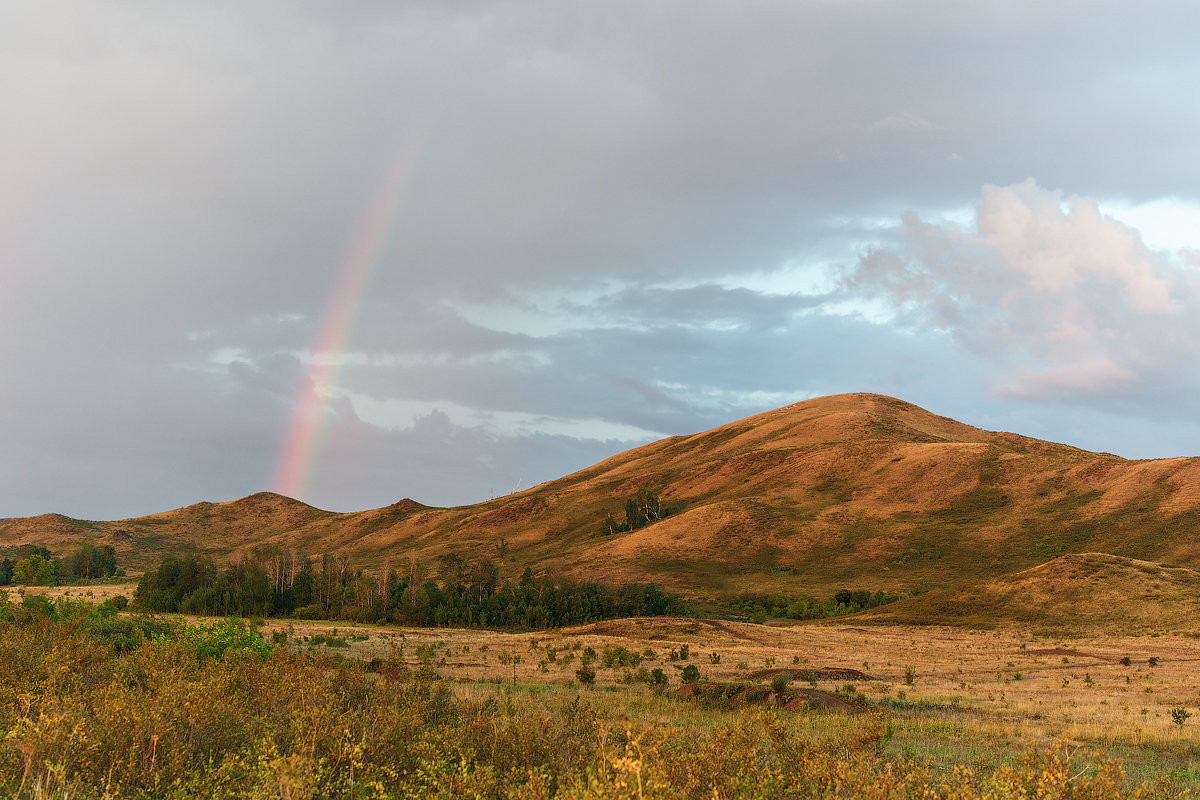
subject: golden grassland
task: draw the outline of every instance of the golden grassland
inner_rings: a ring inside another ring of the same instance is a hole
[[[332,652],[356,659],[392,658],[416,668],[422,661],[416,653],[421,646],[436,649],[435,668],[469,697],[475,685],[486,691],[499,682],[557,690],[574,690],[582,649],[621,647],[643,656],[642,668],[663,668],[674,687],[685,664],[697,664],[705,681],[767,685],[770,678],[751,679],[752,673],[770,669],[810,671],[830,667],[855,669],[870,677],[856,688],[873,706],[912,722],[915,732],[947,725],[962,731],[961,737],[1004,743],[1006,750],[1056,743],[1093,749],[1096,753],[1173,752],[1182,755],[1179,765],[1200,770],[1200,633],[1123,635],[1110,628],[1092,632],[1054,631],[1043,623],[1033,631],[1013,627],[991,630],[858,623],[854,618],[787,626],[676,618],[652,618],[604,621],[577,628],[515,634],[491,630],[358,625],[353,623],[274,619],[256,621],[264,637],[286,634],[289,649]],[[132,584],[103,584],[86,586],[9,588],[14,600],[23,593],[99,601],[121,594],[132,596]],[[607,669],[596,663],[598,689],[637,694],[643,689],[627,682],[625,668]],[[1182,726],[1175,724],[1169,711],[1182,706],[1197,714]],[[341,648],[311,643],[314,637],[331,635],[346,641]],[[822,689],[843,689],[846,680],[818,680]],[[691,651],[688,661],[669,659],[685,645]],[[911,684],[905,681],[909,668],[916,674]],[[514,664],[505,654],[521,657]]]
[[[1175,725],[1171,708],[1196,709],[1200,639],[1177,636],[1056,638],[1006,631],[812,624],[786,628],[708,620],[657,618],[603,622],[575,629],[528,633],[250,620],[277,651],[265,660],[229,651],[222,658],[198,659],[182,640],[147,642],[121,654],[83,636],[79,624],[45,620],[0,626],[0,720],[6,733],[0,748],[0,789],[17,797],[610,797],[1081,798],[1185,796],[1200,778],[1200,717]],[[710,702],[677,697],[682,669],[697,664],[704,682],[770,685],[762,671],[852,668],[870,679],[797,679],[792,684],[853,698],[858,713],[779,705],[774,691],[761,692],[758,703]],[[633,681],[637,668],[663,668],[671,683],[665,692]],[[616,647],[643,658],[637,666],[604,668],[602,655]],[[595,686],[580,686],[576,672],[589,648],[597,653]]]
[[[1048,640],[1011,633],[835,626],[773,627],[682,619],[612,621],[567,631],[533,633],[395,628],[252,620],[269,639],[288,639],[265,662],[244,654],[198,660],[181,640],[144,643],[119,655],[83,637],[67,622],[34,621],[0,630],[0,654],[9,668],[0,677],[0,718],[6,731],[0,754],[0,786],[11,796],[50,798],[201,796],[408,798],[896,798],[1112,798],[1116,796],[1185,796],[1198,774],[1200,751],[1192,723],[1172,724],[1169,708],[1196,700],[1192,669],[1200,644],[1184,638]],[[673,696],[683,664],[700,664],[704,680],[751,682],[755,670],[799,663],[803,667],[853,667],[870,676],[849,693],[842,681],[817,681],[829,690],[866,697],[859,715],[817,709],[783,710],[764,704],[705,704]],[[618,647],[636,652],[672,676],[667,692],[625,682],[625,668],[598,668],[595,687],[578,686],[574,672],[585,651]],[[1127,774],[1104,761],[1121,757]],[[686,644],[689,660],[671,661]]]
[[[1120,756],[1154,772],[1165,766],[1200,776],[1200,639],[1176,636],[1058,638],[1003,631],[976,631],[923,627],[858,627],[829,624],[783,628],[740,623],[676,619],[608,621],[576,629],[524,634],[448,629],[400,629],[336,626],[337,635],[352,640],[344,652],[360,658],[386,657],[397,646],[414,666],[419,645],[435,646],[437,671],[460,684],[466,694],[491,691],[489,683],[500,682],[567,692],[574,689],[580,648],[624,647],[636,653],[654,652],[641,666],[663,668],[675,686],[686,663],[698,665],[705,681],[769,685],[770,679],[750,677],[761,670],[840,668],[857,669],[871,679],[853,683],[870,708],[890,715],[894,733],[889,750],[949,757],[942,767],[958,763],[992,764],[1029,746],[1063,745],[1103,756]],[[611,694],[611,703],[644,707],[649,691],[626,683],[626,668],[598,669],[596,687]],[[310,647],[303,638],[331,632],[330,624],[270,622],[263,631],[288,630],[293,647]],[[1169,712],[1181,706],[1198,713],[1196,719],[1177,725]],[[665,712],[660,704],[653,716],[660,722],[680,713],[677,700],[670,700]],[[842,690],[848,681],[818,679],[815,684],[825,690]],[[690,651],[687,662],[669,659],[686,644]],[[522,657],[518,664],[500,662],[504,653]],[[817,715],[817,728],[828,725],[828,715]],[[552,662],[548,648],[558,650]]]

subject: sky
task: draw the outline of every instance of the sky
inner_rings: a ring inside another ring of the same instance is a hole
[[[560,477],[639,443],[703,430],[792,402],[843,391],[883,392],[966,422],[1135,458],[1200,455],[1200,130],[1199,5],[1180,2],[690,1],[355,2],[157,3],[46,0],[0,4],[0,517],[58,512],[85,519],[119,519],[271,489],[335,512],[380,507],[407,497],[435,506],[474,503]]]

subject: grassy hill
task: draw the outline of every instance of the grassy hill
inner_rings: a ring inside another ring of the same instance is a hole
[[[0,520],[0,549],[34,541],[63,552],[80,541],[115,544],[120,560],[134,569],[152,564],[166,552],[195,548],[220,560],[259,544],[275,544],[309,553],[348,552],[359,566],[381,568],[453,552],[466,558],[496,557],[506,578],[525,569],[609,581],[652,580],[685,593],[716,595],[748,589],[824,595],[842,587],[956,591],[1080,553],[1101,553],[1176,567],[1200,568],[1200,458],[1132,461],[1012,434],[984,431],[880,394],[844,394],[805,401],[690,436],[673,437],[624,452],[572,475],[490,502],[454,508],[431,508],[407,499],[383,508],[345,514],[328,512],[267,492],[226,503],[202,503],[146,517],[108,522],[79,521],[56,515]],[[644,488],[657,494],[673,514],[642,529],[606,535],[601,525],[607,512],[622,520],[626,500]]]
[[[1200,617],[1200,572],[1101,553],[1070,554],[1032,568],[960,588],[936,590],[861,614],[859,620],[903,624],[953,624],[958,627],[991,628],[1030,625],[1062,636],[1070,632],[1105,630],[1112,633],[1133,634],[1154,632],[1195,631]]]

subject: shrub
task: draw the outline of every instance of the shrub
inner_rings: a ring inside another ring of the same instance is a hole
[[[1170,711],[1170,715],[1174,723],[1181,728],[1192,714],[1182,705],[1172,708]]]
[[[230,656],[242,659],[254,657],[264,661],[271,653],[273,649],[258,632],[247,628],[240,620],[228,618],[209,625],[188,625],[181,629],[179,639],[187,650],[201,662],[211,659],[219,660]]]
[[[700,675],[699,668],[693,664],[689,664],[683,668],[681,675],[681,682],[685,684],[690,684],[698,682]]]
[[[630,667],[635,667],[639,665],[642,659],[641,655],[635,652],[631,652],[625,646],[615,646],[605,647],[601,659],[601,663],[605,668]]]
[[[589,666],[585,665],[578,668],[575,672],[576,677],[581,685],[589,687],[595,685],[596,675],[596,671]]]
[[[915,668],[910,665],[906,665],[904,672],[904,681],[906,685],[911,686],[915,685],[916,673]]]
[[[777,693],[783,693],[787,691],[789,687],[791,679],[789,674],[784,671],[773,676],[771,683],[773,690]]]
[[[123,594],[114,596],[111,600],[114,607],[120,611],[125,610],[128,606],[129,602],[129,598]]]

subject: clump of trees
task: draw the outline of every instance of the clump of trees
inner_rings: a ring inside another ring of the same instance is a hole
[[[831,597],[819,599],[810,595],[788,596],[780,592],[772,593],[743,592],[731,599],[728,606],[731,611],[748,616],[758,622],[768,617],[798,619],[820,619],[853,613],[887,604],[901,599],[901,595],[863,589],[854,590],[844,589],[838,591]]]
[[[143,575],[134,595],[134,605],[147,610],[249,616],[289,616],[369,622],[393,622],[405,625],[542,629],[620,617],[689,613],[683,602],[652,584],[631,583],[612,588],[592,581],[569,581],[535,576],[528,568],[518,581],[501,581],[497,565],[490,559],[467,562],[455,553],[438,558],[436,579],[428,565],[413,559],[403,570],[389,569],[378,575],[352,568],[348,557],[325,554],[319,560],[277,548],[259,548],[219,570],[209,556],[194,554],[168,557]]]
[[[109,544],[96,547],[84,544],[65,558],[55,557],[47,547],[39,545],[27,545],[21,548],[16,557],[6,557],[0,560],[0,585],[59,585],[81,580],[112,577],[120,572],[116,559],[115,549]]]
[[[602,529],[606,536],[619,532],[625,532],[639,529],[665,518],[676,510],[664,505],[657,494],[644,487],[634,496],[625,501],[625,519],[620,523],[611,513],[607,514],[602,524]]]

